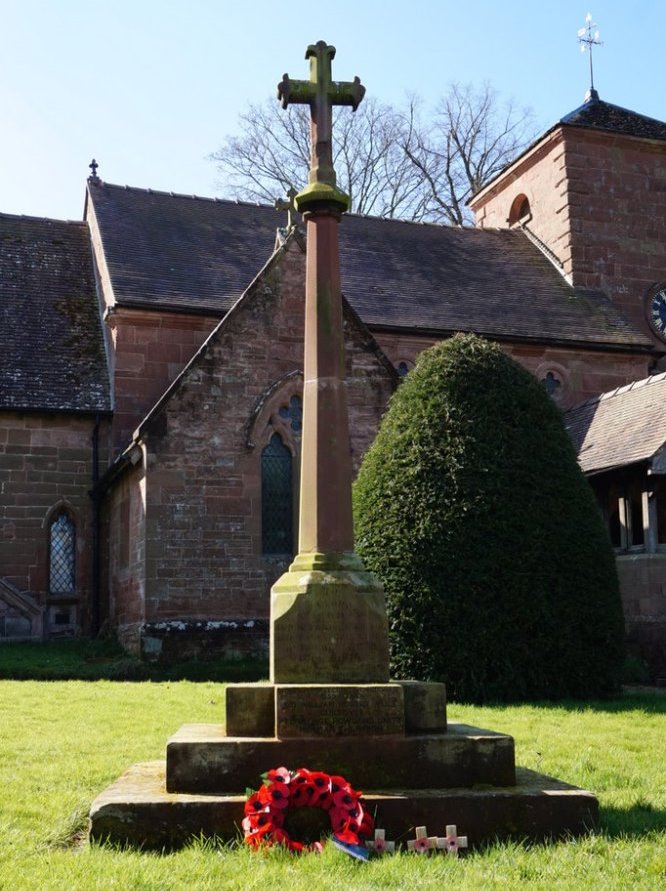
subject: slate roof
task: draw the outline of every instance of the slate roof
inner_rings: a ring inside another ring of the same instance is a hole
[[[0,409],[96,412],[110,410],[109,385],[93,270],[89,231],[86,224],[0,214]]]
[[[581,106],[562,118],[560,124],[617,133],[642,138],[661,140],[666,140],[666,123],[604,101],[600,99],[595,89]]]
[[[565,415],[565,424],[577,452],[580,466],[587,473],[597,473],[601,471],[649,460],[659,452],[666,442],[666,373],[661,373],[603,394],[569,410]]]
[[[462,229],[346,215],[340,227],[342,290],[351,305],[365,323],[375,329],[419,330],[437,334],[471,330],[491,337],[650,348],[651,341],[628,324],[602,293],[574,291],[537,247],[519,230]],[[90,185],[90,197],[97,218],[116,302],[120,305],[224,315],[237,300],[274,251],[276,228],[285,219],[271,207],[192,197],[99,183]]]

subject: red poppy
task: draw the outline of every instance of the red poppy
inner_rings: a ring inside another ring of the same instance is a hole
[[[341,791],[351,791],[351,786],[344,778],[339,776],[332,775],[330,776],[331,784],[331,791],[334,793]]]
[[[329,811],[334,805],[333,795],[329,789],[318,793],[317,797],[313,804],[325,811]]]
[[[313,806],[316,800],[317,794],[315,786],[308,781],[292,785],[290,797],[290,805],[296,807]]]
[[[270,802],[270,808],[286,808],[289,804],[290,794],[289,790],[284,783],[276,783],[267,787],[266,787]]]
[[[345,791],[347,790],[340,790],[333,793],[334,804],[336,807],[347,808],[353,808],[357,801],[357,797],[353,790]]]
[[[245,803],[244,811],[246,815],[267,810],[268,806],[268,798],[266,792],[266,787],[262,786],[259,790],[250,796]]]
[[[287,768],[283,767],[277,768],[269,771],[265,774],[266,780],[270,783],[283,783],[288,784],[291,778],[290,773]]]
[[[312,803],[324,809],[328,809],[332,803],[331,780],[327,774],[314,771],[309,773],[309,781],[314,787],[316,794]]]

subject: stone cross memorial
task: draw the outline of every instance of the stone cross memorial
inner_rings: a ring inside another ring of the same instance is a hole
[[[296,207],[303,214],[307,230],[303,417],[298,554],[288,572],[274,585],[271,595],[271,680],[275,683],[347,683],[388,681],[388,636],[383,591],[355,554],[351,497],[352,471],[345,385],[345,364],[338,238],[340,215],[348,208],[348,197],[337,188],[332,161],[332,104],[358,106],[365,91],[357,76],[353,82],[335,83],[331,78],[331,63],[336,49],[322,41],[307,48],[311,74],[310,81],[291,80],[286,73],[277,88],[284,108],[293,103],[309,103],[311,110],[312,159],[308,185],[295,197]]]
[[[330,68],[336,50],[322,41],[307,48],[311,79],[302,81],[283,76],[277,91],[285,110],[292,103],[307,103],[311,108],[312,158],[308,184],[294,198],[307,227],[303,421],[300,518],[298,555],[271,591],[270,684],[228,684],[225,693],[226,724],[185,724],[167,742],[166,761],[136,765],[96,799],[91,809],[91,838],[162,848],[202,834],[235,838],[243,817],[244,789],[256,787],[263,772],[279,766],[313,769],[344,776],[356,787],[365,789],[365,799],[392,838],[403,837],[426,822],[440,833],[453,824],[463,827],[472,844],[508,832],[524,837],[579,832],[595,821],[598,805],[593,795],[528,771],[516,772],[512,737],[460,724],[447,723],[444,684],[390,680],[387,618],[382,587],[354,552],[351,494],[352,471],[345,387],[345,356],[337,226],[350,201],[338,188],[332,162],[332,105],[358,106],[365,92],[358,77],[351,82],[333,82]]]

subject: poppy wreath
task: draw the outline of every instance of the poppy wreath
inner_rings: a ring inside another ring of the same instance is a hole
[[[373,816],[363,807],[361,800],[362,793],[354,790],[343,777],[301,768],[294,772],[280,766],[262,775],[263,785],[256,791],[249,791],[244,810],[245,816],[242,823],[246,843],[256,849],[279,844],[294,852],[311,851],[321,851],[324,843],[320,840],[308,845],[291,837],[285,827],[285,820],[291,808],[317,808],[327,813],[332,834],[341,842],[352,845],[360,845],[373,836],[374,828]]]

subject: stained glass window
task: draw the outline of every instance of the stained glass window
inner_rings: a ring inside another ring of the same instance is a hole
[[[291,428],[294,433],[298,435],[302,432],[302,405],[300,397],[294,394],[291,398],[288,406],[282,406],[279,410],[280,417],[286,420],[289,419]]]
[[[562,386],[562,382],[558,379],[552,371],[548,371],[548,372],[541,382],[549,396],[556,399]]]
[[[50,558],[49,589],[51,594],[69,594],[74,592],[75,586],[75,529],[74,524],[67,513],[63,511],[52,522],[50,528]]]
[[[265,555],[293,555],[293,461],[291,453],[278,434],[274,434],[267,446],[263,449],[261,459],[262,483],[262,550]]]

